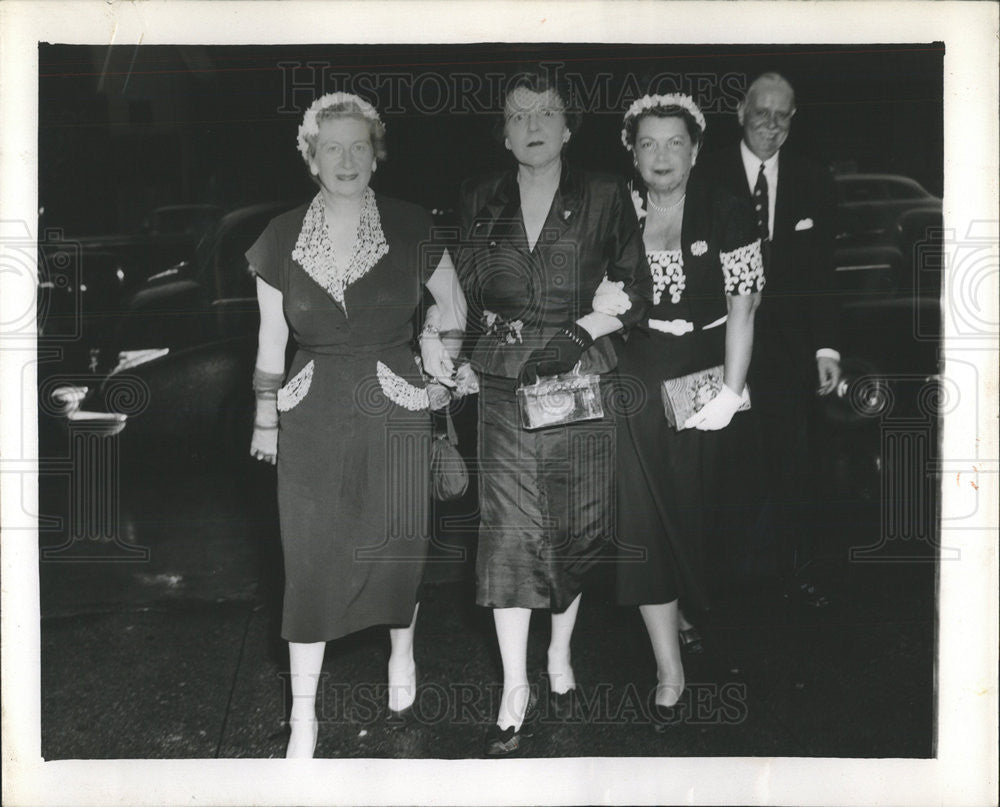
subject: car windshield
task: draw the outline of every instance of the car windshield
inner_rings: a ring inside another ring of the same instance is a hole
[[[858,179],[854,180],[841,180],[840,184],[842,200],[846,202],[862,202],[880,200],[887,198],[885,186],[881,180]]]
[[[890,198],[903,200],[908,199],[915,199],[928,197],[929,195],[919,184],[914,181],[900,181],[889,181],[886,184]]]
[[[195,256],[197,271],[200,281],[205,287],[214,289],[216,299],[255,296],[254,280],[248,269],[245,253],[261,234],[270,220],[282,210],[282,205],[268,205],[256,210],[244,210],[229,214],[198,243]]]
[[[156,211],[151,220],[152,224],[151,231],[161,234],[195,234],[201,232],[213,222],[218,216],[218,209],[210,206],[198,207],[190,207],[163,208]]]

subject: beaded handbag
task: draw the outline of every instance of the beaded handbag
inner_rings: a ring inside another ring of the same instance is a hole
[[[600,376],[592,374],[583,375],[578,372],[579,364],[572,372],[543,379],[538,379],[536,383],[519,387],[516,392],[523,429],[532,430],[571,423],[604,418],[604,412],[600,389]]]
[[[661,383],[661,394],[666,418],[669,424],[678,431],[685,429],[684,424],[690,416],[698,412],[711,400],[716,396],[723,386],[724,366],[720,365],[680,377],[666,380]],[[751,408],[748,391],[737,411],[745,411]]]

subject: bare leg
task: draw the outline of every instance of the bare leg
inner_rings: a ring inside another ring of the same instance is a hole
[[[640,606],[640,611],[647,628],[657,665],[657,682],[656,703],[661,706],[668,707],[677,703],[684,688],[685,679],[678,638],[678,611],[677,600],[670,603]]]
[[[553,613],[551,617],[551,637],[547,655],[547,670],[552,691],[559,695],[575,688],[576,684],[571,662],[571,651],[570,644],[582,595],[578,594],[569,607],[561,614]]]
[[[419,603],[416,603],[409,627],[389,630],[391,650],[388,665],[388,699],[390,711],[400,712],[412,705],[415,699],[416,687],[416,669],[413,651],[413,640]]]
[[[326,646],[326,642],[306,643],[289,642],[292,701],[290,720],[291,734],[286,754],[286,758],[313,758],[318,734],[318,726],[315,707],[317,690]]]
[[[527,675],[527,643],[531,612],[528,608],[495,608],[493,612],[498,642],[503,668],[503,686],[497,724],[502,729],[512,726],[519,730],[526,712],[529,699],[529,689]]]

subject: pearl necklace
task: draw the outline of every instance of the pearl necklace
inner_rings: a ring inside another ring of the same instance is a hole
[[[686,192],[678,201],[670,205],[662,206],[655,203],[650,196],[646,197],[651,209],[664,213],[676,208],[684,202],[686,196]]]

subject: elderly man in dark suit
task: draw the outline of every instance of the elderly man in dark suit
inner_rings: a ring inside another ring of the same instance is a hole
[[[752,361],[748,378],[753,408],[760,424],[766,488],[765,522],[772,522],[777,545],[776,566],[788,584],[787,593],[806,604],[821,608],[830,602],[809,577],[807,567],[813,556],[814,511],[808,504],[810,494],[808,450],[811,403],[816,394],[826,395],[835,389],[840,379],[836,307],[832,295],[835,198],[832,176],[821,166],[783,148],[796,110],[794,90],[788,81],[777,73],[765,73],[752,82],[737,110],[744,137],[739,144],[707,160],[706,170],[718,180],[752,200],[761,233],[767,284],[757,318]]]

